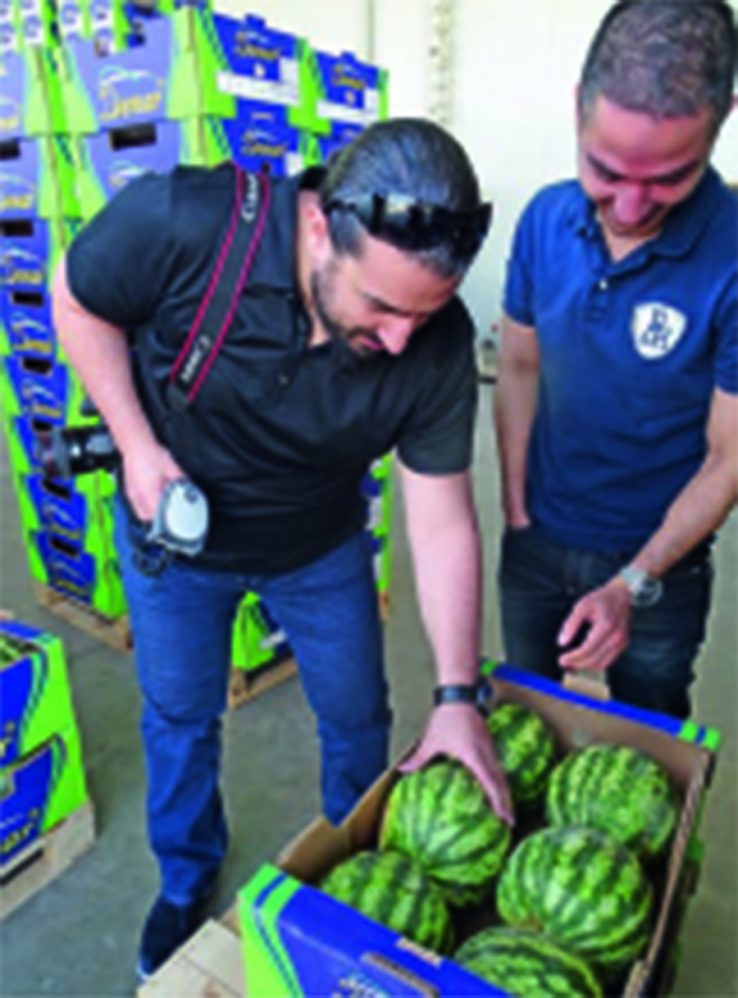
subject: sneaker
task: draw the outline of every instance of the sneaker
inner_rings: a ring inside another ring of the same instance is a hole
[[[151,909],[144,925],[140,945],[137,972],[140,984],[144,982],[195,932],[203,920],[204,914],[204,902],[199,900],[183,907],[174,905],[162,897],[158,897]]]

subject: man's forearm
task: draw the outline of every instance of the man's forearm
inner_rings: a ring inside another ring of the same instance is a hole
[[[53,317],[59,340],[71,364],[107,425],[121,453],[142,441],[152,438],[152,432],[137,396],[132,378],[126,338],[123,331],[88,312],[79,305],[69,291],[63,265],[56,274],[53,292]]]
[[[736,460],[727,455],[719,457],[708,457],[699,472],[686,486],[671,505],[661,526],[652,536],[634,559],[635,564],[650,574],[660,577],[682,557],[719,527],[738,500]]]
[[[414,563],[419,606],[435,661],[439,684],[470,683],[476,679],[480,652],[481,628],[481,567],[480,544],[474,516],[471,511],[468,522],[451,524],[430,536],[413,536],[413,528],[409,527],[411,549]]]
[[[538,402],[539,370],[539,354],[535,329],[520,325],[507,316],[503,318],[498,381],[494,393],[494,414],[502,483],[502,495],[505,518],[508,525],[521,526],[527,521],[526,498],[526,477],[529,440]]]

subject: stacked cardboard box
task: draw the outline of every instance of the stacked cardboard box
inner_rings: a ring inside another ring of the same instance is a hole
[[[53,427],[91,422],[81,409],[85,393],[58,344],[51,312],[50,286],[58,259],[82,222],[64,113],[59,100],[54,54],[56,20],[49,5],[11,4],[3,9],[8,19],[1,27],[0,78],[3,88],[0,134],[0,388],[14,484],[18,496],[29,567],[34,580],[88,606],[107,617],[118,617],[125,608],[112,540],[108,499],[114,490],[112,480],[100,473],[78,480],[46,479],[42,476],[41,448]]]
[[[3,831],[0,846],[0,873],[4,881],[23,874],[25,856],[42,852],[46,836],[52,835],[69,818],[89,809],[79,732],[76,723],[61,639],[16,621],[0,621],[0,827]]]
[[[387,112],[387,74],[346,52],[338,56],[315,51],[307,41],[251,15],[236,18],[213,11],[206,0],[94,0],[38,0],[34,3],[15,0],[0,15],[6,19],[0,75],[6,97],[0,107],[0,134],[4,171],[1,199],[3,310],[0,315],[4,364],[2,390],[12,458],[33,577],[113,618],[125,610],[112,544],[109,506],[114,484],[105,472],[68,482],[49,482],[41,475],[37,442],[50,426],[90,422],[80,411],[83,391],[61,354],[53,329],[48,290],[56,261],[77,230],[131,180],[148,171],[164,172],[178,164],[209,165],[232,159],[248,170],[265,169],[279,177],[323,161]],[[238,668],[255,669],[289,653],[282,632],[253,594],[247,594],[237,613],[233,635],[233,662]],[[379,591],[385,604],[389,585],[390,481],[388,461],[378,462],[364,483]]]

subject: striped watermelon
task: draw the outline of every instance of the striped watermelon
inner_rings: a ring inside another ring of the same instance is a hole
[[[441,893],[412,861],[398,854],[362,851],[339,864],[320,883],[320,889],[371,918],[424,947],[442,954],[450,953],[453,945],[453,934],[449,912]]]
[[[582,827],[545,828],[526,837],[511,855],[498,884],[497,905],[502,919],[510,925],[544,932],[573,952],[606,971],[617,971],[641,953],[648,939],[652,891],[637,858],[627,849],[597,830]]]
[[[602,998],[603,990],[594,973],[584,960],[570,953],[553,940],[537,932],[497,926],[482,930],[467,940],[454,955],[454,961],[486,982],[520,998]]]
[[[495,708],[489,716],[488,725],[499,761],[506,775],[513,800],[517,806],[527,807],[536,803],[545,792],[548,776],[555,763],[556,746],[553,734],[542,719],[534,712],[516,703],[511,702],[502,704]]]
[[[571,753],[555,769],[550,780],[546,804],[547,820],[554,825],[584,825],[599,829],[631,849],[644,859],[660,855],[666,847],[676,826],[679,809],[679,800],[664,770],[654,760],[630,747],[598,744]]]
[[[460,762],[441,757],[420,770],[404,776],[395,784],[388,798],[380,831],[380,849],[399,852],[413,859],[442,890],[449,903],[461,907],[479,903],[492,892],[494,881],[509,850],[511,835],[510,829],[493,811],[484,793],[474,777]]]

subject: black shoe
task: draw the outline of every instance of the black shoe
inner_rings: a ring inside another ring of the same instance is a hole
[[[200,900],[185,906],[177,906],[159,896],[150,910],[142,932],[137,969],[139,981],[143,983],[194,933],[204,919],[204,902]]]

